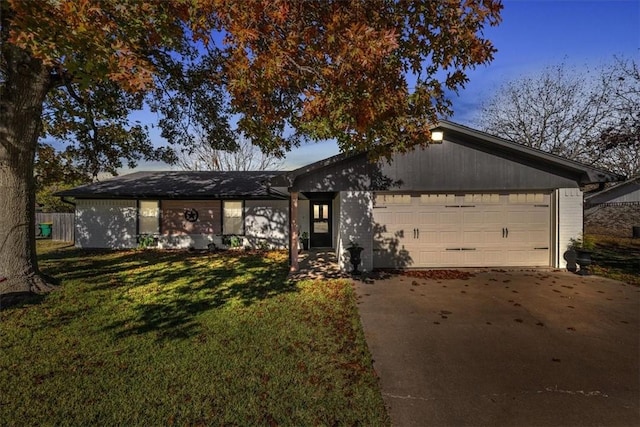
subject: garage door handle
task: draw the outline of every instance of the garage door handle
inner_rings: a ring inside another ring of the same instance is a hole
[[[505,229],[503,226],[502,231],[502,238],[505,238]]]
[[[508,238],[509,231],[507,227],[506,229],[505,227],[506,235],[505,237]]]

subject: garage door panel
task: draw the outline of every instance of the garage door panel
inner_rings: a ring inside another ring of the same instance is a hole
[[[500,244],[503,239],[500,231],[494,230],[484,230],[472,231],[465,230],[463,233],[462,243],[467,246],[469,245],[478,246],[495,245]]]
[[[477,230],[479,231],[463,231],[462,236],[462,243],[468,245],[468,244],[472,244],[476,245],[482,243],[484,239],[484,237],[486,233],[481,230]]]
[[[541,212],[509,212],[509,215],[505,224],[505,226],[509,228],[513,228],[528,229],[535,225],[542,226],[546,226],[549,221],[548,211],[543,213]]]
[[[540,267],[549,265],[549,256],[548,251],[522,248],[522,249],[514,248],[506,252],[506,258],[508,265],[535,266]]]
[[[510,230],[508,236],[509,246],[539,246],[543,244],[548,244],[549,240],[547,232],[543,231],[519,230]]]
[[[509,230],[508,238],[510,246],[512,246],[515,244],[527,243],[530,239],[530,234],[528,230]]]
[[[461,232],[457,230],[455,231],[442,231],[438,233],[438,237],[437,242],[438,243],[445,246],[458,246],[461,242]]]
[[[503,194],[439,195],[406,196],[402,205],[389,205],[382,209],[374,209],[374,218],[379,227],[388,231],[381,235],[384,239],[395,240],[397,247],[402,249],[404,254],[402,263],[409,267],[520,266],[548,266],[550,262],[550,219],[549,194]],[[393,261],[386,260],[386,266]]]
[[[489,248],[485,248],[480,251],[484,256],[485,265],[491,264],[495,264],[495,260],[504,260],[505,256],[505,249]]]
[[[463,221],[465,225],[468,224],[477,225],[485,223],[485,216],[482,210],[475,210],[473,211],[465,210],[463,213]]]
[[[415,223],[414,212],[410,211],[404,211],[396,213],[396,222],[399,224],[414,225]]]
[[[415,260],[416,266],[424,266],[429,267],[433,266],[442,265],[443,261],[440,250],[434,249],[430,250],[421,248],[415,251],[417,255]]]
[[[416,224],[423,226],[427,226],[431,225],[438,224],[439,220],[439,215],[442,215],[438,212],[418,212],[416,216],[417,218]]]
[[[548,246],[549,242],[549,238],[548,231],[544,230],[534,230],[529,232],[528,242],[535,245],[535,246],[539,246],[543,244]]]
[[[394,213],[385,209],[374,209],[374,216],[377,222],[381,225],[383,225],[387,227],[391,225],[394,221],[393,220],[393,215]]]
[[[504,226],[503,214],[499,215],[493,213],[489,215],[483,213],[482,223],[485,229],[489,229],[494,230],[501,231]]]
[[[453,208],[448,208],[448,209],[439,214],[439,223],[445,225],[453,225],[460,226],[462,219],[462,214],[459,209]]]
[[[440,241],[440,231],[432,231],[420,229],[420,245],[428,246],[438,244]]]
[[[464,256],[460,250],[446,250],[441,252],[442,258],[441,256],[443,266],[458,266],[464,264]]]
[[[461,252],[464,261],[464,265],[471,266],[481,266],[485,264],[485,255],[486,255],[483,251],[477,250],[465,250]]]

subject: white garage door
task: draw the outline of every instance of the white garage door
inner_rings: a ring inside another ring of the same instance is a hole
[[[410,195],[406,194],[377,194],[374,210],[374,267],[480,267],[503,266],[550,266],[550,195],[539,193],[524,194],[467,194],[463,195],[439,194]]]

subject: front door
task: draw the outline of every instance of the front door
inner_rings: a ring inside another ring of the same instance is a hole
[[[310,247],[332,247],[332,238],[331,201],[311,200],[310,205],[311,212],[310,219]]]

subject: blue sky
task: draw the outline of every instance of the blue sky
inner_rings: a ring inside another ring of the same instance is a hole
[[[592,67],[611,61],[615,54],[638,60],[640,56],[640,0],[505,0],[502,15],[502,23],[498,26],[485,29],[485,36],[491,40],[498,50],[493,62],[469,72],[470,81],[464,90],[452,98],[454,114],[450,119],[461,124],[471,125],[481,106],[502,83],[526,74],[535,73],[547,66],[563,62],[578,67],[587,66]],[[338,153],[337,145],[329,140],[299,147],[291,151],[286,157],[284,169],[290,169],[314,162]],[[167,165],[143,164],[136,170],[165,169]]]
[[[450,119],[461,124],[471,125],[483,102],[504,82],[526,74],[538,72],[547,66],[564,62],[578,67],[599,65],[611,61],[614,55],[621,55],[638,60],[640,56],[640,0],[505,0],[502,15],[502,23],[498,26],[485,29],[485,36],[491,40],[498,49],[493,62],[486,66],[481,66],[469,73],[470,81],[464,90],[452,98],[454,114]],[[332,142],[320,142],[293,150],[287,157],[286,169],[306,164],[339,153],[336,144]]]

